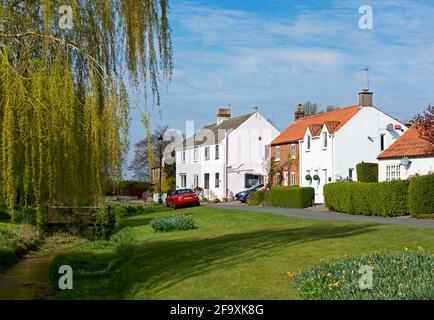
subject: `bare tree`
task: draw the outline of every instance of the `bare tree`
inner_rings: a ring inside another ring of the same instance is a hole
[[[321,113],[320,108],[319,110],[319,105],[315,102],[308,101],[303,104],[303,110],[305,114],[305,116],[309,116],[314,115]]]

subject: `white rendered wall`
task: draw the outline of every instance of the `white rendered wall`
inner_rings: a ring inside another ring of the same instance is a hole
[[[425,175],[434,172],[434,156],[429,158],[409,158],[411,162],[407,168],[400,166],[400,174],[401,180],[407,179],[411,176],[418,174],[419,175]],[[387,159],[383,160],[379,160],[379,181],[386,181],[386,167],[388,166],[395,165],[399,166],[401,162],[400,159]]]

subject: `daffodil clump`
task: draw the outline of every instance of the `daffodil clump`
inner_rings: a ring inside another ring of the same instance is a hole
[[[300,298],[304,299],[335,300],[395,300],[434,299],[434,257],[432,253],[426,252],[420,247],[414,251],[407,249],[403,252],[396,252],[384,253],[378,252],[373,254],[353,257],[347,257],[336,261],[319,263],[300,273],[294,277],[293,284]]]

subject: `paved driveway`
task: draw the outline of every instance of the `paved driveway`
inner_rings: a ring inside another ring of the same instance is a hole
[[[213,206],[225,209],[239,210],[255,212],[264,212],[293,217],[308,219],[334,221],[342,221],[365,222],[373,222],[387,224],[393,224],[416,227],[430,228],[434,228],[434,220],[422,219],[416,219],[408,217],[388,218],[368,216],[342,214],[334,212],[322,210],[319,211],[312,208],[308,209],[295,209],[277,208],[253,206],[234,204],[211,204],[208,206]]]

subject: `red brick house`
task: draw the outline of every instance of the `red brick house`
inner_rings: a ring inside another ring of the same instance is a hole
[[[300,166],[299,141],[303,139],[307,127],[313,132],[317,132],[317,127],[321,128],[324,125],[326,125],[330,133],[336,132],[348,122],[360,109],[360,105],[351,106],[316,115],[305,117],[303,109],[301,104],[299,104],[294,114],[295,122],[287,128],[275,139],[271,142],[271,156],[275,161],[275,173],[273,177],[273,186],[280,185],[285,186],[300,185]]]

